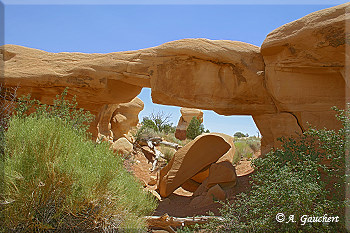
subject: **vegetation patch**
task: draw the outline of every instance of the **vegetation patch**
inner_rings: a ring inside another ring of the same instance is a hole
[[[251,176],[253,180],[251,192],[239,194],[233,203],[223,203],[221,210],[223,220],[214,221],[205,228],[211,232],[346,232],[345,225],[345,206],[349,207],[349,199],[345,195],[345,190],[350,187],[345,175],[345,159],[347,148],[346,138],[349,133],[349,111],[335,109],[339,112],[337,118],[342,122],[343,126],[339,131],[333,130],[311,128],[299,137],[281,138],[282,145],[280,149],[273,150],[265,156],[254,160],[255,174]],[[324,216],[338,217],[339,222],[320,222],[314,221],[304,222],[305,216],[312,216],[320,218]]]
[[[34,103],[36,111],[31,114],[25,114],[25,109],[29,109],[28,102],[21,102],[16,115],[10,119],[9,127],[5,135],[6,142],[2,164],[5,170],[4,189],[1,194],[0,214],[1,213],[0,229],[5,232],[12,231],[23,231],[38,232],[51,230],[56,231],[92,231],[97,232],[134,231],[146,229],[145,223],[141,216],[151,214],[156,207],[156,203],[154,199],[148,192],[144,191],[139,183],[123,166],[123,160],[112,152],[106,143],[97,144],[92,142],[86,133],[86,120],[91,118],[90,114],[81,110],[81,115],[74,115],[75,111],[62,94],[52,107],[40,105],[39,101]]]
[[[204,133],[209,133],[211,132],[207,129],[206,131],[203,124],[195,117],[193,117],[190,122],[186,131],[186,137],[189,139],[193,140],[198,136]]]
[[[235,144],[235,152],[234,159],[233,163],[236,164],[242,159],[252,159],[254,156],[260,149],[261,144],[260,140],[261,139],[254,136],[250,137],[238,137],[240,138],[235,137],[234,146]]]

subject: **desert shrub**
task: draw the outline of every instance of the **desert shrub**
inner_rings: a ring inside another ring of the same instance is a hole
[[[349,204],[348,199],[344,198],[345,188],[349,185],[345,179],[345,158],[346,136],[349,131],[349,111],[338,111],[337,117],[343,124],[343,128],[338,131],[332,130],[311,128],[297,138],[281,138],[282,145],[280,149],[273,150],[264,157],[255,159],[253,163],[256,171],[252,177],[253,181],[251,192],[239,194],[233,203],[224,203],[221,211],[224,222],[215,221],[208,225],[209,231],[230,232],[346,232],[344,210],[345,206]],[[339,215],[339,222],[324,223],[320,222],[302,224],[302,215],[321,217],[326,215],[335,217]],[[275,220],[278,213],[283,213],[287,219],[281,223]],[[294,222],[288,222],[291,215],[294,215]]]
[[[190,122],[186,131],[186,137],[193,140],[194,139],[198,136],[204,133],[209,133],[209,130],[205,130],[204,125],[195,117],[193,117]]]
[[[175,128],[169,120],[171,115],[166,115],[166,114],[162,112],[157,112],[159,113],[152,113],[150,116],[144,117],[141,123],[141,127],[137,128],[134,132],[133,135],[135,139],[136,143],[137,142],[143,139],[148,139],[154,137],[159,137],[163,138],[164,136],[174,134],[175,130]]]
[[[235,151],[234,162],[232,163],[236,163],[243,158],[251,158],[253,155],[254,154],[252,150],[249,146],[247,142],[245,141],[235,141],[234,143],[235,147]]]
[[[174,133],[171,133],[163,135],[164,140],[166,140],[166,141],[175,143],[181,146],[183,146],[190,142],[192,140],[190,139],[180,140],[176,138]]]
[[[6,145],[3,166],[5,171],[4,190],[1,194],[4,201],[0,204],[0,215],[5,220],[0,222],[0,228],[4,231],[20,231],[39,232],[51,230],[56,231],[68,231],[79,232],[83,231],[114,232],[118,230],[133,231],[145,228],[145,224],[141,217],[152,212],[156,206],[154,198],[143,189],[133,176],[124,169],[122,159],[114,154],[106,143],[96,144],[89,140],[84,132],[85,126],[84,119],[77,120],[69,114],[75,110],[66,111],[64,107],[62,114],[50,114],[50,112],[40,111],[29,114],[18,114],[11,118],[8,130],[5,134]],[[44,108],[36,102],[40,109]],[[29,108],[21,102],[24,108]]]
[[[175,150],[172,148],[166,147],[168,146],[161,145],[159,149],[162,153],[163,154],[166,161],[169,162],[171,160],[175,153]]]
[[[249,138],[247,141],[247,143],[250,148],[253,152],[253,154],[254,154],[259,151],[261,146],[261,142],[260,139],[256,138]]]
[[[252,137],[248,137],[250,138],[244,139],[240,138],[234,142],[235,146],[235,154],[233,163],[235,164],[239,162],[242,158],[247,158],[249,159],[253,157],[255,153],[259,151],[261,145],[260,140],[259,138]]]
[[[3,86],[0,83],[0,194],[3,193],[4,191],[4,161],[5,157],[4,154],[6,142],[5,137],[5,133],[8,127],[8,122],[10,118],[15,105],[16,95],[17,88],[7,88]],[[1,203],[5,202],[4,201],[4,198],[0,195],[0,211],[1,209]],[[4,222],[4,219],[0,213],[0,222]]]
[[[147,139],[157,137],[161,137],[163,134],[154,130],[155,129],[151,128],[141,126],[141,127],[137,129],[133,135],[134,139],[135,137],[135,142],[138,142],[143,139]]]
[[[39,118],[42,117],[57,117],[64,121],[64,122],[80,132],[85,132],[89,127],[89,122],[90,124],[95,117],[90,113],[81,108],[77,109],[78,104],[75,95],[70,102],[66,99],[68,92],[68,88],[65,89],[60,95],[56,95],[56,99],[53,100],[53,105],[49,105],[43,104],[38,100],[32,99],[30,95],[24,96],[18,99],[18,103],[15,109],[17,116],[21,118],[28,116],[28,115]]]
[[[17,88],[7,88],[3,86],[0,83],[0,158],[3,154],[5,145],[4,134],[8,126],[8,122],[13,111],[15,105]],[[2,172],[3,170],[4,169],[0,169]]]

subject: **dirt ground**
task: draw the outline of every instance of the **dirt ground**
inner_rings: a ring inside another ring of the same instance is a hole
[[[164,214],[174,217],[182,217],[207,216],[209,211],[214,213],[217,216],[221,215],[218,210],[220,203],[214,203],[210,205],[199,208],[195,208],[189,205],[192,199],[192,193],[185,190],[180,187],[172,194],[168,197],[159,201],[159,205],[153,215],[156,216],[161,216]],[[156,177],[157,169],[154,173],[150,171],[152,165],[142,152],[139,151],[134,155],[132,159],[128,160],[125,165],[140,181],[146,189],[152,190],[156,190],[156,185],[147,185],[152,176]],[[251,166],[251,162],[247,160],[243,160],[236,166],[237,180],[237,185],[232,189],[227,191],[227,197],[229,201],[233,201],[236,195],[241,192],[245,192],[249,190],[251,186],[250,183],[251,178],[250,177],[254,170]]]

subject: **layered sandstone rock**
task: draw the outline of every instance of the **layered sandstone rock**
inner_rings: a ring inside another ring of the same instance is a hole
[[[261,73],[264,69],[263,59],[259,52],[259,47],[242,42],[219,40],[215,41],[206,39],[185,39],[166,43],[157,47],[135,51],[104,54],[60,53],[51,53],[39,50],[13,45],[7,45],[0,47],[0,52],[4,55],[5,67],[5,77],[3,81],[6,86],[20,86],[19,94],[29,93],[47,103],[66,86],[70,87],[70,95],[77,95],[79,105],[93,112],[99,112],[102,106],[106,104],[116,104],[130,102],[140,91],[142,87],[151,87],[153,102],[163,104],[214,110],[222,114],[250,114],[254,111],[274,112],[271,100],[264,87]]]
[[[334,116],[335,112],[329,109],[335,105],[344,109],[345,97],[345,88],[348,84],[348,76],[345,71],[345,66],[346,52],[350,44],[350,32],[346,30],[346,24],[350,22],[350,15],[345,13],[350,4],[348,3],[312,13],[300,19],[282,26],[271,32],[266,38],[261,47],[261,51],[265,64],[265,82],[268,92],[273,100],[276,107],[277,114],[253,114],[254,120],[263,136],[262,146],[266,148],[276,145],[276,138],[301,132],[308,128],[308,123],[317,127],[337,128],[340,126]]]
[[[182,40],[170,42],[154,48],[158,53],[166,56],[163,62],[157,66],[157,74],[151,77],[152,98],[155,103],[202,109],[209,109],[223,115],[246,114],[252,114],[252,112],[262,112],[271,113],[275,112],[273,103],[264,86],[264,76],[262,75],[264,68],[264,63],[258,47],[250,44],[235,41],[219,40],[195,39],[185,39]]]
[[[197,118],[202,124],[203,120],[203,113],[202,111],[198,109],[188,108],[182,108],[180,109],[181,115],[178,124],[176,128],[175,137],[181,140],[185,140],[186,138],[186,131],[193,117]]]
[[[232,137],[224,134],[214,133],[204,134],[199,136],[194,140],[176,152],[168,165],[161,170],[158,176],[158,185],[157,187],[161,196],[166,197],[168,196],[179,187],[186,183],[186,181],[197,182],[191,178],[196,177],[197,174],[209,169],[209,172],[206,177],[204,175],[203,179],[211,178],[210,171],[211,166],[217,162],[227,162],[232,164],[235,149]],[[227,176],[225,169],[223,174],[226,178],[213,179],[211,180],[219,182],[211,185],[213,186],[221,182],[228,182],[235,183],[235,176]],[[232,172],[234,173],[234,167],[232,166]]]
[[[241,42],[224,40],[186,39],[166,43],[156,47],[134,51],[102,54],[64,53],[51,53],[15,45],[7,45],[0,47],[0,51],[4,65],[4,77],[0,81],[6,88],[19,86],[18,95],[29,94],[45,103],[49,103],[68,86],[70,96],[77,95],[78,106],[89,110],[98,117],[89,130],[96,136],[99,130],[108,137],[119,133],[112,130],[112,124],[99,124],[101,118],[106,123],[111,114],[113,106],[132,101],[140,92],[143,87],[151,87],[153,103],[213,110],[222,115],[252,115],[263,137],[262,147],[264,151],[277,146],[276,137],[289,135],[304,131],[309,123],[318,127],[338,128],[339,126],[330,107],[336,105],[342,109],[347,100],[345,95],[349,88],[349,75],[345,68],[346,59],[350,57],[345,53],[349,46],[349,30],[346,30],[350,15],[345,13],[350,4],[346,3],[338,6],[312,13],[300,19],[282,26],[269,34],[260,48],[256,46]]]
[[[253,111],[264,111],[270,113],[274,111],[272,102],[263,85],[263,78],[260,74],[264,69],[264,64],[259,51],[259,47],[242,42],[230,41],[215,41],[204,39],[186,39],[166,43],[157,47],[135,51],[104,54],[60,53],[51,53],[39,50],[13,45],[7,45],[0,47],[0,51],[3,56],[5,65],[5,77],[0,81],[9,87],[19,86],[18,95],[31,93],[33,97],[49,104],[65,87],[69,87],[69,97],[76,95],[79,106],[91,112],[97,117],[90,130],[95,136],[99,133],[97,127],[101,128],[102,135],[111,136],[113,127],[106,123],[113,109],[117,104],[129,102],[138,95],[143,87],[151,87],[153,102],[163,104],[214,110],[222,114],[249,114]],[[100,117],[104,123],[100,124]]]

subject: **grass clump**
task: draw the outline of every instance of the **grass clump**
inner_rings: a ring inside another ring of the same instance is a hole
[[[162,145],[161,145],[159,149],[162,153],[164,155],[164,159],[168,162],[170,161],[176,152],[176,150],[172,148]]]
[[[80,125],[75,121],[57,114],[55,116],[44,111],[26,115],[18,114],[10,119],[9,127],[5,135],[6,144],[3,165],[5,173],[4,189],[1,195],[0,213],[3,221],[0,222],[0,231],[21,231],[38,232],[51,231],[74,232],[89,231],[104,232],[127,231],[131,232],[145,230],[145,223],[141,217],[150,213],[156,208],[156,203],[153,197],[143,190],[141,186],[132,175],[125,170],[122,159],[114,155],[106,143],[96,144],[91,141],[81,126],[85,126],[82,120]],[[70,114],[68,110],[66,117]]]
[[[261,144],[260,139],[261,138],[254,137],[251,137],[247,138],[235,138],[234,144],[235,146],[235,154],[233,163],[236,164],[243,158],[251,159],[260,149]]]

